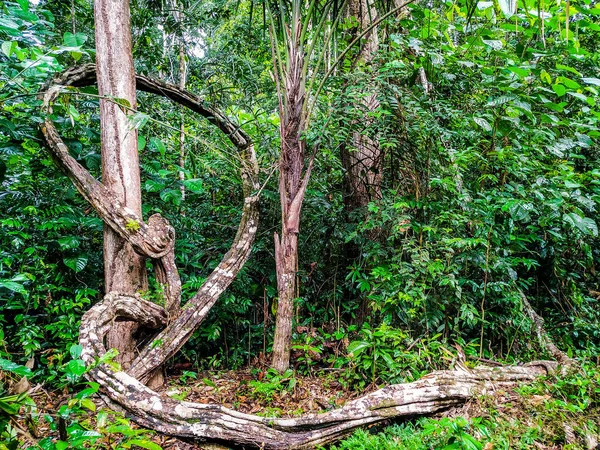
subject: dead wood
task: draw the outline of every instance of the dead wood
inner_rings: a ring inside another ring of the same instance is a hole
[[[517,382],[530,381],[555,369],[556,363],[545,361],[520,366],[514,366],[435,372],[415,382],[389,386],[349,402],[339,409],[290,419],[268,418],[237,412],[216,404],[199,404],[176,400],[152,391],[135,378],[122,371],[115,371],[105,364],[99,365],[88,374],[90,378],[101,385],[106,396],[141,425],[174,436],[202,440],[218,440],[268,449],[295,449],[312,448],[338,439],[358,427],[394,418],[429,414],[462,404],[475,396],[503,386],[509,386]],[[158,324],[165,313],[156,308],[150,314],[147,302],[138,298],[111,294],[84,314],[80,335],[80,342],[84,348],[82,357],[89,366],[106,352],[103,343],[103,337],[115,317],[122,316],[152,325]]]

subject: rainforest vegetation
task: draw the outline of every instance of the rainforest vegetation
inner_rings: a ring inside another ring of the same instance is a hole
[[[595,449],[600,447],[600,242],[600,4],[593,0],[18,0],[0,3],[0,450],[257,448],[404,449]]]

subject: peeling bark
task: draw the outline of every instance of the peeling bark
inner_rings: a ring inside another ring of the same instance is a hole
[[[200,441],[213,440],[268,449],[307,449],[337,440],[359,427],[384,421],[394,417],[407,417],[429,414],[462,404],[477,395],[516,383],[530,381],[555,369],[557,364],[549,361],[541,361],[515,367],[485,367],[474,369],[435,372],[415,382],[389,386],[349,402],[341,408],[317,414],[311,414],[296,418],[270,418],[241,413],[215,404],[199,404],[176,400],[156,393],[125,372],[113,370],[105,364],[95,367],[88,375],[94,381],[100,383],[106,396],[139,424],[163,433],[184,438],[194,438]],[[82,357],[87,365],[91,364],[104,354],[103,337],[115,317],[133,319],[148,326],[155,326],[164,321],[166,312],[136,297],[123,297],[112,293],[83,316],[79,342],[83,345]]]
[[[275,245],[275,259],[277,271],[277,284],[279,296],[277,306],[276,327],[274,336],[272,362],[272,367],[279,372],[283,372],[289,368],[291,336],[292,332],[293,306],[293,302],[296,295],[296,273],[298,261],[298,237],[297,233],[290,233],[284,228],[281,239],[276,233],[274,237]]]
[[[280,131],[281,143],[279,187],[282,221],[281,239],[275,233],[275,246],[278,300],[271,367],[283,373],[289,366],[293,311],[293,303],[297,293],[298,237],[300,226],[300,214],[315,155],[311,156],[305,169],[305,150],[306,144],[301,135],[305,131],[306,119],[303,107],[306,95],[303,74],[305,61],[300,49],[299,39],[301,26],[301,20],[297,17],[290,26],[295,29],[286,31],[295,37],[289,39],[287,53],[287,67],[285,73],[276,75],[283,78],[277,85],[283,90],[278,94],[286,100],[280,102]]]

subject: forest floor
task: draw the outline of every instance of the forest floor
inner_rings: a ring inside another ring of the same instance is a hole
[[[341,379],[338,371],[309,376],[291,372],[281,375],[276,375],[263,369],[254,368],[235,371],[211,371],[201,372],[192,378],[184,375],[171,377],[161,391],[172,398],[201,403],[215,403],[244,413],[276,417],[293,417],[309,413],[316,413],[340,407],[346,402],[377,389],[375,385],[369,386],[359,392],[351,389]]]
[[[598,444],[596,433],[600,422],[600,406],[597,401],[600,390],[597,368],[594,364],[595,370],[574,373],[564,378],[557,377],[521,386],[513,385],[496,389],[465,404],[428,418],[393,422],[398,425],[387,428],[392,422],[376,426],[366,433],[359,433],[333,449],[436,449],[461,439],[470,439],[479,445],[452,447],[485,450],[508,448],[551,450],[560,449],[596,449]],[[341,370],[318,371],[311,375],[302,375],[291,370],[280,375],[259,365],[241,370],[192,372],[180,369],[169,375],[160,393],[173,398],[192,402],[217,404],[246,413],[270,417],[294,417],[304,414],[317,413],[342,406],[346,402],[379,388],[374,385],[352,390],[344,381]],[[36,406],[27,414],[22,414],[18,423],[23,444],[20,448],[59,448],[39,445],[46,437],[55,442],[59,439],[73,443],[73,429],[100,431],[94,441],[81,447],[71,445],[67,448],[119,449],[140,447],[121,445],[142,438],[167,450],[226,449],[218,445],[187,442],[167,436],[141,431],[130,421],[110,412],[100,397],[96,395],[89,397],[93,405],[78,399],[77,392],[60,391],[48,392],[40,385],[30,388],[30,395]]]

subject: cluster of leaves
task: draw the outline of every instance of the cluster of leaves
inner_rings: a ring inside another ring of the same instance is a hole
[[[77,341],[79,318],[99,292],[102,276],[96,269],[102,265],[100,252],[102,223],[90,215],[72,185],[60,175],[43,147],[37,127],[42,120],[35,95],[47,78],[72,62],[91,58],[94,53],[85,47],[86,36],[80,33],[65,32],[62,36],[54,31],[54,16],[49,10],[35,7],[25,0],[17,3],[5,2],[1,7],[0,37],[2,41],[0,96],[2,107],[0,142],[0,181],[2,185],[0,231],[0,340],[3,344],[2,356],[12,355],[15,360],[48,367],[49,382],[58,378],[57,370],[70,347]],[[85,150],[83,145],[75,146],[83,161],[95,161],[98,167],[99,155],[93,153],[93,146],[99,142],[93,129],[87,129],[87,141],[92,144]],[[69,112],[60,123],[70,128],[80,120],[80,113],[66,100],[59,110]]]
[[[70,347],[70,360],[59,367],[61,375],[57,381],[65,390],[73,391],[60,405],[56,411],[49,411],[39,407],[26,391],[18,394],[11,394],[10,390],[15,386],[22,383],[28,385],[29,381],[44,371],[35,371],[7,360],[0,358],[0,368],[5,376],[0,379],[0,447],[4,450],[13,450],[17,448],[52,450],[64,450],[68,448],[115,449],[145,448],[151,450],[161,450],[160,446],[151,440],[152,433],[146,430],[133,428],[129,421],[119,414],[104,408],[98,409],[93,400],[100,386],[95,383],[82,383],[82,377],[88,369],[80,358],[82,349],[78,344]],[[29,432],[36,434],[41,427],[49,427],[50,433],[35,443],[29,436]],[[115,352],[109,352],[101,360],[110,364]]]
[[[361,246],[363,258],[356,262],[347,278],[354,284],[356,294],[369,297],[372,318],[369,327],[397,327],[416,336],[441,333],[441,338],[470,342],[479,346],[479,356],[520,357],[537,350],[529,345],[529,323],[522,311],[520,291],[535,299],[535,307],[545,315],[562,319],[552,330],[564,346],[595,351],[600,343],[596,297],[588,290],[598,283],[595,270],[598,260],[598,186],[599,90],[597,42],[583,36],[597,36],[598,28],[594,21],[599,9],[587,1],[575,5],[577,34],[564,35],[564,10],[554,4],[542,32],[538,18],[523,10],[506,21],[490,4],[479,3],[484,13],[469,18],[467,9],[448,3],[434,7],[414,6],[410,18],[400,22],[403,31],[391,35],[388,51],[382,54],[368,81],[378,87],[382,101],[378,114],[379,132],[387,140],[390,169],[401,167],[401,179],[388,178],[389,186],[381,201],[370,203],[363,222],[348,237]],[[422,68],[434,89],[428,95],[414,79]],[[376,232],[380,237],[375,241],[364,239]]]

